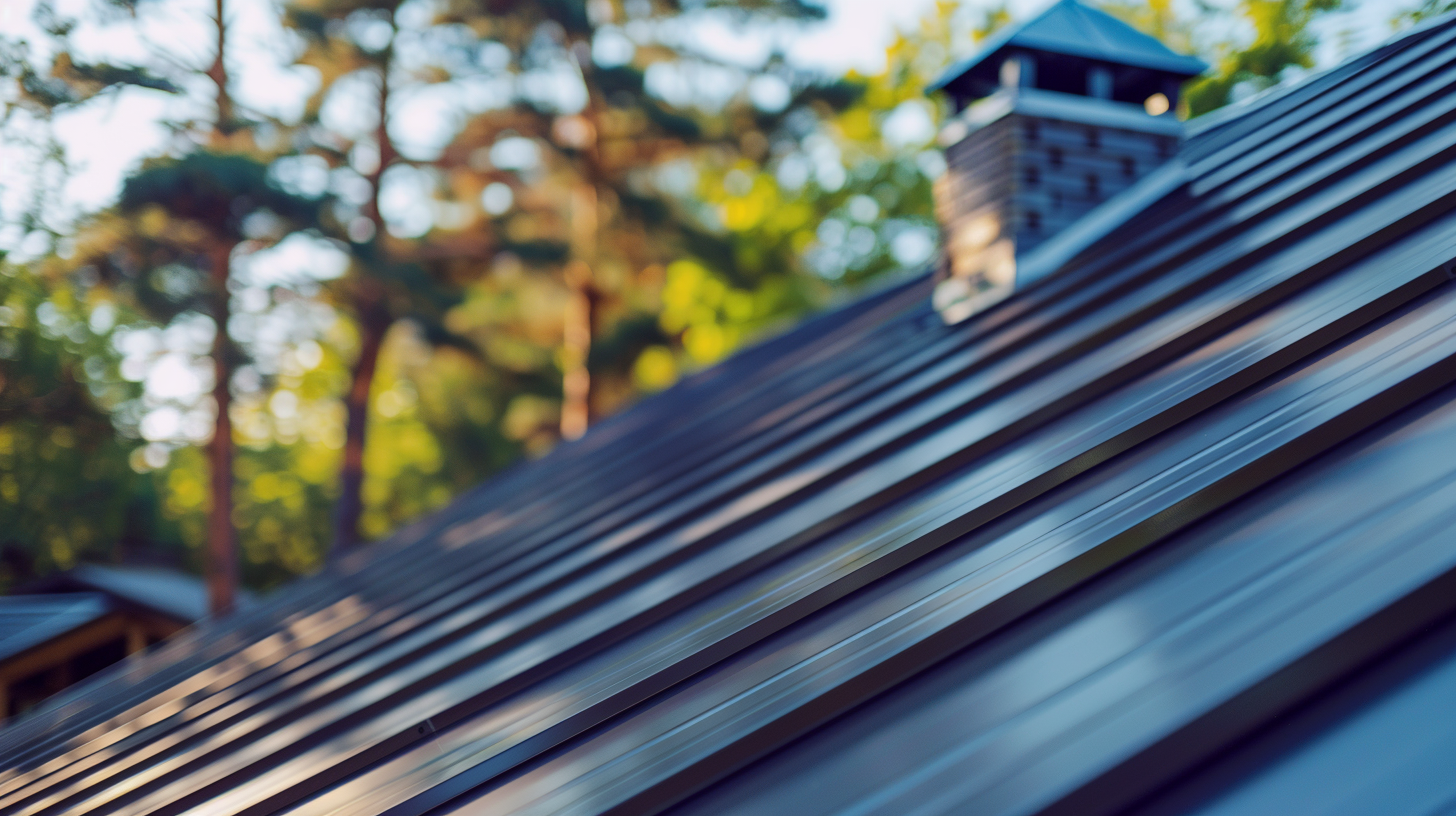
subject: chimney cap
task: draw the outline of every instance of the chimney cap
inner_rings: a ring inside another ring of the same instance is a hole
[[[1203,73],[1208,67],[1202,60],[1174,52],[1157,39],[1100,10],[1089,7],[1075,0],[1061,0],[1030,21],[1004,29],[995,35],[974,55],[949,68],[928,90],[955,91],[980,79],[993,86],[1003,57],[1012,51],[1031,51],[1078,57],[1098,62],[1144,69],[1184,79]]]

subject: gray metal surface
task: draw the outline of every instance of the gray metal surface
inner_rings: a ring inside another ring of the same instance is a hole
[[[1133,811],[1139,816],[1162,816],[1179,813],[1213,816],[1256,813],[1298,813],[1313,816],[1353,816],[1376,813],[1392,816],[1424,816],[1449,813],[1456,802],[1456,776],[1449,771],[1456,760],[1456,718],[1450,717],[1451,701],[1456,698],[1456,627],[1449,622],[1409,646],[1383,659],[1375,669],[1361,674],[1273,728],[1244,743],[1222,761],[1163,792]]]
[[[1156,807],[1173,814],[1253,795],[1256,775],[1215,772],[1227,756],[1264,756],[1286,792],[1298,789],[1301,744],[1264,750],[1267,731],[1394,658],[1411,638],[1456,614],[1456,470],[1456,385],[1456,24],[1432,26],[1202,131],[1180,155],[1189,179],[1013,297],[951,328],[930,310],[928,277],[911,279],[820,317],[646,401],[541,460],[515,469],[386,542],[222,624],[205,625],[69,692],[0,733],[0,811],[7,814],[846,813],[1097,814]],[[1409,736],[1416,744],[1444,745],[1437,729]],[[1327,714],[1319,726],[1336,735],[1343,721]]]

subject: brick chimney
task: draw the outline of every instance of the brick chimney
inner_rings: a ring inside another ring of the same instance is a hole
[[[1019,259],[1173,157],[1183,131],[1175,113],[1181,83],[1207,69],[1199,59],[1179,54],[1106,13],[1072,0],[1061,0],[1037,17],[993,37],[977,55],[951,68],[931,89],[946,93],[957,111],[941,130],[948,170],[936,183],[936,209],[944,237],[945,265],[934,303],[947,322],[955,322],[999,300],[1029,281],[1026,271],[1018,272]]]

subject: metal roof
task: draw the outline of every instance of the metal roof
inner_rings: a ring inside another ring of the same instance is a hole
[[[1151,69],[1185,77],[1197,76],[1209,67],[1198,58],[1176,53],[1154,37],[1143,33],[1103,11],[1089,7],[1075,0],[1059,0],[1042,13],[1027,21],[1005,28],[988,39],[976,53],[946,70],[929,89],[936,90],[944,88],[961,76],[1013,48],[1019,48],[1076,56],[1108,63]]]
[[[1456,795],[1449,703],[1456,639],[1456,325],[1456,25],[1448,21],[1386,46],[1198,134],[1181,154],[1189,179],[1031,285],[969,321],[946,327],[928,306],[929,279],[916,277],[811,321],[606,421],[582,439],[487,483],[439,514],[228,621],[194,627],[156,650],[80,684],[0,733],[0,810],[8,814],[862,814],[1341,813],[1373,800],[1382,814],[1426,813]]]
[[[104,596],[91,593],[71,593],[57,596],[30,596],[0,597],[0,660],[4,660],[76,629],[108,614],[113,609]]]
[[[15,590],[16,594],[29,595],[63,592],[101,592],[126,605],[158,613],[185,625],[204,619],[208,615],[206,587],[199,578],[170,569],[154,567],[124,567],[86,564],[44,578]],[[257,601],[251,593],[242,590],[239,594],[239,607],[246,608]]]

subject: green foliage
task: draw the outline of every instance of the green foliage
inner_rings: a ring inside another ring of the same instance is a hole
[[[0,36],[0,77],[13,81],[19,93],[7,105],[7,109],[22,107],[46,118],[59,109],[73,107],[108,92],[128,87],[138,87],[169,93],[179,93],[178,84],[141,66],[77,61],[71,51],[69,39],[77,21],[57,14],[50,2],[39,2],[33,10],[34,22],[51,37],[56,48],[48,71],[39,70],[30,59],[29,45],[22,40]]]
[[[264,246],[298,230],[332,225],[325,219],[327,199],[302,197],[282,190],[270,177],[268,165],[246,156],[198,151],[177,159],[151,160],[125,181],[117,205],[83,222],[76,235],[77,252],[62,265],[90,269],[125,302],[163,324],[189,312],[208,313],[213,290],[211,265],[216,246],[249,242],[249,250]]]
[[[154,497],[130,465],[138,443],[118,433],[110,415],[138,395],[138,386],[121,378],[111,334],[116,308],[104,302],[90,309],[79,299],[83,292],[69,285],[49,285],[29,268],[4,263],[0,268],[0,588],[83,560],[104,561],[116,559],[123,548],[144,538],[156,541]]]
[[[712,363],[761,334],[823,304],[844,290],[929,262],[938,234],[933,215],[931,184],[941,162],[930,142],[942,111],[922,93],[972,37],[984,37],[1009,19],[1001,6],[969,20],[954,3],[941,3],[916,31],[902,33],[888,49],[886,69],[872,77],[853,74],[831,82],[813,82],[800,87],[783,114],[758,121],[771,148],[758,162],[743,154],[724,161],[700,163],[692,198],[704,207],[717,227],[690,244],[693,255],[668,266],[657,321],[668,342],[646,348],[633,366],[637,386],[648,390],[669,384],[680,369]]]
[[[171,158],[151,161],[125,180],[118,203],[119,210],[126,215],[138,215],[153,207],[161,208],[172,218],[189,220],[205,226],[216,239],[235,243],[251,237],[245,227],[248,219],[263,214],[286,222],[269,227],[274,233],[282,233],[315,226],[326,202],[322,197],[308,198],[284,191],[270,178],[268,164],[248,156],[197,151],[177,159]]]
[[[1414,8],[1399,13],[1391,21],[1394,28],[1404,28],[1447,13],[1456,10],[1456,0],[1424,0]]]
[[[590,254],[597,319],[588,363],[597,411],[610,412],[856,288],[929,263],[938,242],[930,189],[943,164],[932,138],[945,111],[922,91],[946,66],[1011,19],[1007,7],[939,3],[920,27],[898,36],[880,73],[828,78],[800,74],[776,58],[752,69],[717,64],[646,25],[600,65],[597,46],[642,19],[668,30],[678,15],[713,8],[751,18],[815,18],[823,9],[800,0],[631,4],[609,0],[448,0],[434,5],[432,20],[409,22],[410,62],[397,62],[401,4],[392,0],[296,0],[283,13],[303,45],[297,61],[318,71],[320,83],[296,128],[275,123],[275,148],[260,151],[249,126],[189,134],[209,148],[148,162],[128,179],[117,206],[88,218],[68,238],[72,251],[5,279],[4,298],[30,304],[12,314],[68,316],[50,329],[33,317],[0,328],[0,499],[13,537],[2,545],[9,576],[116,556],[117,542],[142,542],[196,568],[206,529],[208,466],[200,448],[134,440],[140,387],[115,375],[117,353],[90,315],[107,291],[111,308],[171,329],[209,310],[211,252],[226,243],[240,260],[298,230],[329,236],[350,258],[343,277],[314,286],[274,285],[249,319],[307,301],[329,317],[310,339],[293,338],[234,381],[235,507],[245,582],[265,588],[318,568],[326,550],[344,443],[344,403],[371,309],[383,309],[389,326],[369,393],[362,530],[382,537],[523,456],[540,454],[558,443],[569,263],[584,251],[573,229],[574,197],[591,188],[596,225]],[[1181,16],[1171,0],[1105,6],[1181,50],[1200,48],[1216,69],[1186,91],[1191,112],[1201,113],[1312,62],[1311,21],[1335,7],[1335,0],[1238,0],[1247,38],[1209,45],[1202,15]],[[440,93],[487,79],[517,89],[493,107],[472,111],[438,157],[400,157],[374,132],[332,133],[320,113],[335,100],[376,107],[370,91],[382,73],[392,91]],[[185,84],[137,69],[59,61],[43,72],[28,69],[23,47],[0,47],[0,68],[19,83],[22,103],[44,113],[126,85],[170,91]],[[430,185],[430,227],[422,232],[376,230],[373,192],[394,171]],[[725,100],[663,94],[653,75],[700,71],[742,86]],[[545,67],[565,65],[580,75],[586,103],[577,108],[525,90]],[[286,179],[305,163],[327,171],[331,190],[370,188],[370,196],[305,197]],[[79,519],[33,498],[43,493],[94,503],[99,512]],[[69,408],[48,415],[2,408],[51,393]],[[101,284],[85,298],[40,282],[94,278]],[[783,99],[763,103],[748,90],[780,82]],[[506,204],[486,206],[484,194],[496,184],[509,188]],[[71,36],[68,21],[50,25],[58,38]],[[503,145],[535,158],[509,161]],[[235,305],[256,295],[237,286]],[[17,474],[44,474],[34,487]]]
[[[1241,85],[1259,90],[1275,85],[1288,68],[1311,69],[1314,65],[1314,52],[1318,42],[1310,24],[1321,14],[1342,8],[1342,0],[1240,0],[1238,13],[1254,32],[1252,41],[1247,43],[1226,43],[1217,47],[1211,61],[1214,69],[1207,75],[1192,81],[1185,87],[1183,99],[1190,116],[1198,116],[1232,102],[1235,89]]]
[[[650,93],[644,78],[653,67],[709,64],[689,47],[666,41],[642,42],[626,62],[598,64],[588,56],[597,33],[616,30],[631,17],[668,22],[685,10],[700,11],[709,5],[499,1],[483,6],[467,2],[441,3],[431,24],[407,28],[417,54],[426,49],[433,57],[407,73],[391,63],[393,37],[404,36],[391,6],[362,10],[349,1],[301,0],[288,7],[286,20],[308,43],[299,61],[319,71],[322,81],[307,110],[311,122],[332,95],[350,93],[344,80],[387,74],[390,90],[468,80],[483,75],[511,77],[522,90],[545,65],[575,65],[588,99],[582,110],[563,109],[551,98],[520,91],[506,104],[472,116],[440,157],[424,166],[436,184],[437,206],[455,214],[417,238],[376,233],[351,247],[356,260],[347,279],[330,288],[341,308],[358,320],[356,302],[368,279],[388,287],[391,318],[409,320],[414,337],[462,352],[454,355],[419,352],[431,362],[407,368],[412,381],[433,377],[435,366],[468,366],[490,386],[477,389],[490,407],[491,424],[467,433],[470,423],[444,399],[419,415],[434,432],[459,442],[446,447],[441,471],[478,478],[522,449],[541,451],[555,442],[561,396],[563,316],[569,294],[564,268],[575,258],[572,200],[583,186],[593,189],[597,204],[591,265],[597,317],[590,357],[594,404],[599,413],[614,410],[634,395],[634,360],[648,349],[682,355],[682,338],[666,335],[655,317],[666,266],[685,257],[728,260],[724,273],[743,283],[756,278],[749,242],[699,218],[701,207],[662,193],[645,176],[669,162],[692,164],[743,154],[740,136],[776,126],[778,115],[755,110],[741,94],[719,108],[668,100]],[[377,181],[378,165],[355,160],[361,145],[397,164],[406,163],[378,144],[381,134],[339,134],[315,128],[306,150],[328,161],[335,173]],[[817,18],[823,10],[795,0],[766,0],[754,3],[713,5],[747,20],[769,17]],[[496,145],[528,141],[540,160],[500,168],[486,158]],[[852,83],[814,84],[803,92],[847,104],[860,92]],[[513,205],[505,212],[484,212],[482,191],[491,184],[509,186]],[[373,487],[368,506],[403,505]],[[354,224],[370,215],[368,202],[339,218]],[[506,55],[484,69],[476,56],[487,48]],[[409,270],[415,283],[401,290],[389,270]],[[806,307],[812,299],[797,297],[794,308],[778,307],[778,316]],[[362,36],[366,18],[373,32],[394,31],[390,38]],[[774,62],[763,73],[783,73]],[[396,480],[395,491],[413,489]]]

